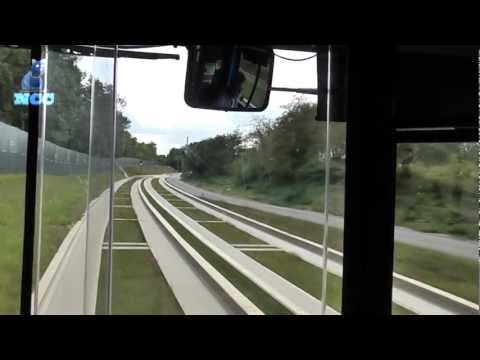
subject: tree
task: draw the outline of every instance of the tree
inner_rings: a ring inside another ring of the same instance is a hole
[[[181,165],[184,158],[184,154],[182,149],[172,148],[169,152],[167,156],[167,165],[179,171],[182,171]]]
[[[46,121],[46,139],[58,145],[83,153],[89,153],[90,133],[90,119],[93,119],[93,125],[92,152],[95,157],[111,157],[113,133],[111,120],[113,108],[113,88],[111,84],[103,83],[97,79],[93,80],[94,89],[93,106],[91,97],[92,83],[91,76],[81,71],[77,65],[80,57],[75,55],[49,50],[47,80],[48,91],[55,93],[55,103],[47,108]],[[28,107],[17,107],[13,105],[13,94],[19,90],[22,77],[30,67],[30,54],[28,50],[0,47],[0,120],[16,127],[26,130],[28,118]],[[157,160],[156,147],[154,143],[145,144],[137,141],[128,131],[131,122],[123,112],[127,102],[121,98],[117,102],[118,107],[116,132],[117,140],[116,157],[135,157],[147,160]]]
[[[205,176],[226,175],[230,173],[232,164],[239,154],[239,147],[242,142],[241,136],[239,132],[234,132],[233,134],[221,135],[198,142],[192,143],[187,147],[182,148],[184,153],[184,158],[186,170],[191,171],[193,176]]]
[[[30,54],[29,50],[0,47],[0,101],[1,121],[24,130],[27,130],[28,109],[25,107],[15,107],[13,104],[13,94],[20,89],[20,84],[24,75],[30,66]]]
[[[308,173],[318,173],[322,171],[318,156],[320,152],[324,152],[324,136],[322,136],[322,124],[315,121],[316,105],[305,101],[300,97],[284,107],[285,112],[273,122],[263,118],[258,118],[254,130],[248,135],[248,139],[256,149],[258,155],[249,154],[250,159],[257,162],[256,166],[250,166],[256,169],[258,178],[263,178],[278,184],[297,181]]]

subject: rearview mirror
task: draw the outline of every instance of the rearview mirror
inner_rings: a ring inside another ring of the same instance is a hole
[[[220,46],[202,46],[198,45],[189,48],[185,92],[185,100],[188,105],[195,108],[230,111],[264,111],[268,104],[273,72],[273,51],[269,49],[255,49],[250,47],[232,46],[228,47]]]

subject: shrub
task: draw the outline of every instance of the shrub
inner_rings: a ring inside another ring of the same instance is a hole
[[[411,178],[412,174],[412,172],[409,165],[404,165],[402,166],[401,166],[399,171],[398,174],[399,178],[403,179],[407,179]]]
[[[462,200],[464,191],[462,187],[456,182],[452,187],[451,193],[453,200],[457,202],[458,203]]]
[[[441,200],[443,197],[444,196],[443,193],[441,186],[438,181],[434,180],[432,183],[431,188],[431,192],[433,196],[433,198],[437,200]]]
[[[448,209],[446,213],[446,219],[447,224],[452,225],[456,225],[462,223],[464,223],[466,220],[464,216],[457,210],[453,209]]]

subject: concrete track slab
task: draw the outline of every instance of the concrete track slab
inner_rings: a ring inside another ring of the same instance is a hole
[[[145,182],[146,188],[152,193],[156,200],[169,207],[172,214],[177,218],[179,218],[203,238],[206,239],[212,248],[228,256],[229,260],[236,268],[254,281],[261,287],[279,301],[295,313],[300,314],[321,314],[321,301],[286,280],[274,272],[263,266],[199,224],[189,217],[174,207],[153,190],[150,179]],[[336,313],[333,309],[329,308],[328,313]]]
[[[153,216],[143,202],[138,192],[139,182],[136,182],[132,187],[131,195],[132,197],[132,204],[145,237],[160,268],[177,299],[185,314],[196,315],[225,315],[235,313],[235,310],[225,304],[216,293],[216,289],[210,285],[210,281],[200,274],[197,268],[193,266],[191,262],[178,247],[173,244],[168,235],[159,225]]]

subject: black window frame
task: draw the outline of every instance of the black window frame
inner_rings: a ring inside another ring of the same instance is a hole
[[[419,120],[414,128],[407,128],[396,122],[396,103],[398,92],[397,86],[402,53],[397,46],[372,44],[368,49],[364,46],[348,46],[347,75],[348,80],[347,125],[347,144],[345,200],[344,251],[342,298],[342,315],[391,315],[394,254],[395,199],[396,169],[396,148],[399,143],[444,142],[478,142],[479,135],[478,120],[478,104],[472,104],[468,118],[462,117],[460,128],[457,120],[454,116],[442,120],[441,124],[432,124],[432,119]],[[478,47],[464,48],[458,50],[453,47],[448,55],[439,53],[438,56],[476,56],[467,60],[478,63]],[[470,82],[464,90],[474,92],[478,99],[478,87],[476,82]],[[368,154],[374,151],[379,157],[367,158]],[[471,76],[477,79],[478,67]],[[423,51],[421,47],[416,47],[416,51]],[[427,45],[423,50],[430,51]]]

